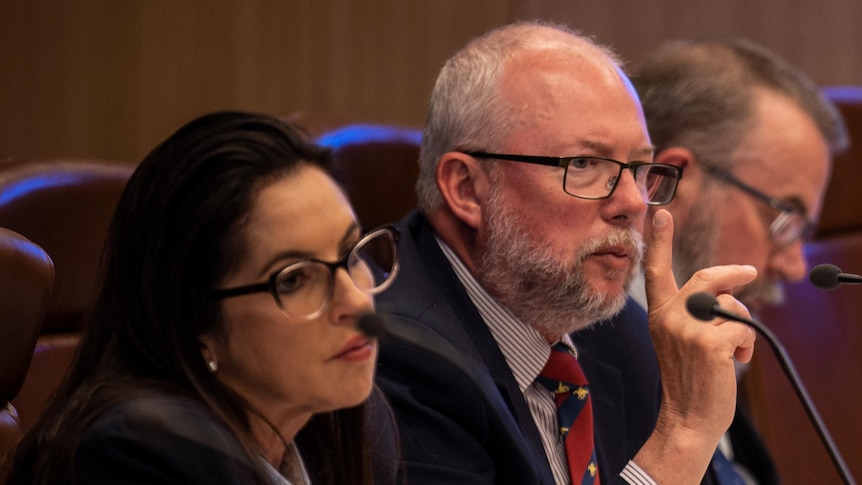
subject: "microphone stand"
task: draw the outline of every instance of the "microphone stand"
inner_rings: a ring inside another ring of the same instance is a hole
[[[761,323],[724,310],[715,304],[712,309],[712,314],[728,319],[744,323],[750,326],[766,338],[795,391],[806,412],[843,481],[847,485],[855,485],[856,483],[832,438],[815,407],[794,366],[783,346],[771,330]]]

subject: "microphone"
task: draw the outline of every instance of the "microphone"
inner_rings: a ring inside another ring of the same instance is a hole
[[[367,313],[360,316],[357,323],[359,328],[366,336],[380,339],[387,338],[389,333],[382,316],[374,313]]]
[[[357,323],[359,328],[365,335],[382,340],[395,340],[402,341],[424,350],[446,361],[456,367],[475,381],[478,382],[473,370],[466,364],[462,355],[447,341],[435,333],[429,333],[421,332],[412,327],[401,325],[389,325],[383,315],[372,313],[367,313],[360,316]]]
[[[815,407],[794,366],[786,351],[773,332],[760,322],[753,320],[723,309],[719,306],[716,297],[708,293],[701,292],[690,295],[686,301],[686,308],[692,316],[703,321],[710,321],[716,317],[720,317],[749,325],[766,338],[790,382],[835,466],[845,484],[851,485],[856,483]]]
[[[841,269],[834,265],[830,264],[821,264],[813,267],[809,274],[809,280],[816,288],[827,290],[832,290],[843,284],[862,284],[862,276],[851,274],[841,272]]]

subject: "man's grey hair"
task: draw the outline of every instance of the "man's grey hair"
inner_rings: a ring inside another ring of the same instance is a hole
[[[419,206],[428,212],[441,202],[435,175],[437,162],[444,153],[455,150],[495,150],[512,130],[518,127],[520,121],[513,113],[512,107],[505,102],[498,86],[507,61],[521,51],[548,46],[550,41],[556,45],[574,48],[582,51],[586,48],[606,58],[617,66],[621,63],[610,50],[596,43],[591,39],[563,25],[544,22],[532,21],[511,24],[491,31],[473,40],[451,57],[442,68],[432,92],[419,155],[420,171],[416,187]]]
[[[827,100],[814,82],[769,50],[743,39],[730,38],[714,40],[688,41],[672,41],[661,46],[631,77],[640,96],[650,136],[657,152],[672,146],[685,146],[699,159],[730,170],[732,162],[729,157],[753,122],[753,94],[756,88],[767,88],[790,98],[811,118],[828,143],[832,156],[841,153],[849,144],[846,126],[835,105]]]

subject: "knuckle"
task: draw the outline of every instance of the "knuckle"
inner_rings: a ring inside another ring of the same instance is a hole
[[[716,281],[717,276],[713,268],[706,268],[698,270],[694,273],[690,280],[691,281],[700,284],[707,285],[712,283]]]

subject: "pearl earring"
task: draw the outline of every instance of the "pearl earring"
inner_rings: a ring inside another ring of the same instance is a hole
[[[207,362],[207,365],[211,372],[214,373],[218,370],[218,365],[216,361],[215,360],[211,360]]]

